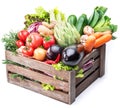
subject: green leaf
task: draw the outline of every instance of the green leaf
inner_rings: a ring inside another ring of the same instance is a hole
[[[69,71],[75,70],[78,70],[79,67],[77,65],[75,66],[70,66],[66,65],[62,62],[60,62],[56,64],[52,64],[52,65],[55,69],[56,70],[60,70],[58,71],[62,70]]]
[[[113,36],[112,35],[112,40],[114,40],[118,37]]]
[[[117,25],[111,24],[110,25],[110,26],[112,33],[116,32],[118,27]]]
[[[6,50],[9,50],[13,52],[16,52],[16,50],[18,47],[16,45],[16,40],[18,39],[17,36],[17,32],[13,31],[10,31],[7,35],[6,33],[2,39],[2,43],[3,42]]]
[[[11,73],[11,78],[18,78],[18,77],[22,80],[26,79],[25,78],[25,77],[19,74],[15,73],[13,73],[12,75]]]
[[[48,90],[52,91],[56,88],[55,87],[49,84],[42,83],[42,87],[44,90]]]
[[[84,70],[82,69],[81,69],[77,72],[76,77],[77,78],[83,78],[84,76],[84,72],[83,74]]]
[[[55,75],[52,77],[56,80],[62,80],[64,79],[58,76]]]
[[[5,64],[11,64],[19,66],[26,68],[27,68],[27,67],[18,63],[14,62],[10,60],[2,60],[2,63]]]

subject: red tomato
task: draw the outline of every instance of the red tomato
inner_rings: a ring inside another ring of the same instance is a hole
[[[43,42],[43,46],[46,50],[47,49],[51,46],[55,44],[55,40],[53,36],[47,36],[45,37],[44,37]]]
[[[20,40],[17,40],[16,43],[17,47],[20,48],[22,46],[24,46],[24,42]]]
[[[29,33],[31,34],[27,37],[26,42],[26,46],[30,46],[34,48],[35,49],[43,44],[43,40],[42,35],[41,37],[39,33],[31,32],[33,33]]]
[[[22,54],[25,56],[32,56],[34,51],[35,50],[31,47],[29,47],[25,46],[22,50]]]
[[[27,37],[28,37],[29,33],[27,30],[22,30],[18,32],[18,37],[21,41],[25,42]]]

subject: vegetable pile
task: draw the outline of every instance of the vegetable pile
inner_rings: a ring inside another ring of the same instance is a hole
[[[81,14],[77,19],[77,16],[72,14],[67,17],[64,16],[66,15],[56,8],[53,9],[49,11],[46,11],[43,7],[39,7],[35,9],[35,13],[33,14],[29,14],[25,15],[25,23],[24,21],[25,26],[24,29],[20,30],[21,31],[15,32],[11,31],[11,32],[3,37],[2,40],[5,44],[6,51],[7,50],[11,50],[9,51],[15,52],[24,56],[32,58],[46,63],[51,65],[57,70],[76,70],[76,67],[80,62],[84,56],[92,51],[92,50],[101,46],[114,38],[113,33],[117,31],[117,25],[115,25],[111,23],[111,19],[110,17],[105,15],[107,8],[102,6],[97,6],[89,18],[88,17],[85,13]],[[82,69],[77,76],[83,76],[82,71],[85,69]]]

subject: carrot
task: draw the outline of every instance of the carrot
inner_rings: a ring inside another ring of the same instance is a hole
[[[90,37],[89,35],[86,41],[84,46],[84,50],[88,53],[91,52],[94,46],[96,38],[92,35]]]
[[[112,34],[108,33],[110,34],[105,34],[101,37],[97,39],[96,40],[94,46],[94,48],[97,48],[104,44],[112,39]]]
[[[92,34],[96,39],[100,38],[103,34],[103,32],[94,32],[96,33]]]
[[[95,36],[96,40],[97,39],[106,34],[111,34],[111,31],[107,30],[109,31],[101,32],[96,32],[91,35]]]

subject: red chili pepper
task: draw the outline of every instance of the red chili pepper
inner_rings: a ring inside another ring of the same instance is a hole
[[[55,64],[59,62],[60,60],[60,54],[58,54],[57,58],[54,60],[46,60],[45,63],[50,64]]]
[[[55,64],[55,61],[51,60],[46,60],[45,63],[50,64]]]
[[[58,63],[60,60],[60,54],[58,54],[57,59],[56,57],[55,63]]]

